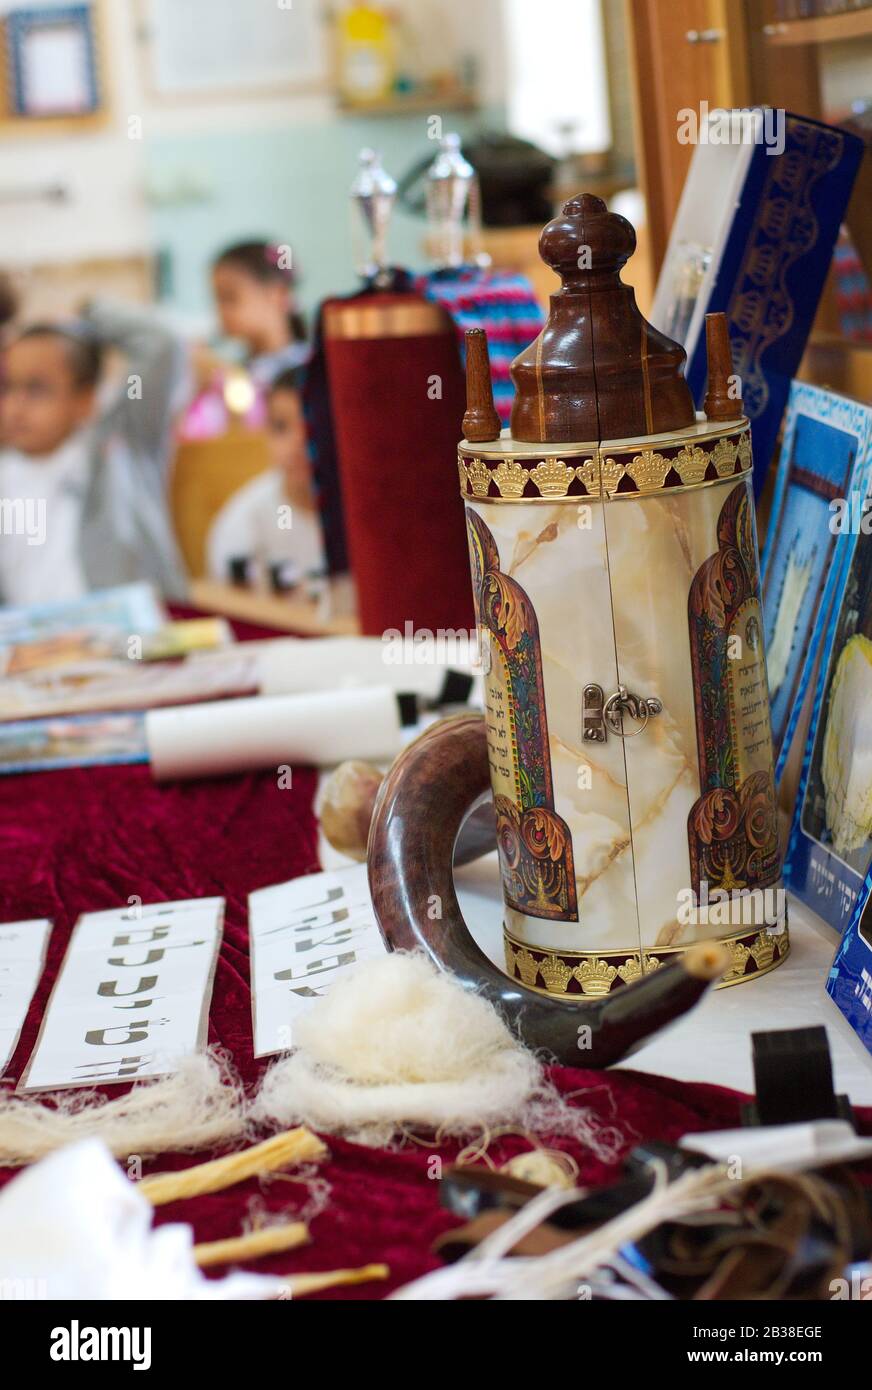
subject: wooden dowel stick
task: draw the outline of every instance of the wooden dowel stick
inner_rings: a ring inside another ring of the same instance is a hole
[[[195,1262],[201,1268],[255,1259],[265,1255],[289,1250],[308,1243],[309,1233],[306,1223],[295,1222],[265,1227],[240,1236],[194,1245],[193,1252]]]
[[[170,1172],[147,1177],[138,1182],[139,1190],[154,1206],[219,1191],[250,1178],[298,1164],[323,1159],[328,1151],[318,1138],[304,1126],[280,1134],[244,1150],[177,1172]]]
[[[353,1285],[370,1281],[386,1279],[390,1274],[389,1266],[382,1264],[371,1264],[355,1269],[347,1269],[321,1273],[294,1275],[288,1281],[289,1290],[294,1298],[339,1285]]]

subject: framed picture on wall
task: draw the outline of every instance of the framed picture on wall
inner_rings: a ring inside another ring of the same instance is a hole
[[[4,30],[7,65],[7,117],[37,119],[91,116],[99,111],[101,102],[93,5],[87,3],[67,5],[45,5],[12,9],[5,15]]]
[[[218,3],[214,0],[139,0],[140,34],[144,49],[146,82],[153,96],[165,101],[181,101],[212,96],[237,97],[317,90],[327,85],[328,72],[323,10],[320,0],[272,0],[266,3],[237,0],[233,3]]]

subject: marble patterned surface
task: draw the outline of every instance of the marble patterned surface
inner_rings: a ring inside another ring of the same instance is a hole
[[[751,483],[728,480],[708,486],[604,503],[568,501],[553,504],[468,502],[485,521],[498,547],[501,569],[525,588],[539,621],[549,743],[556,810],[567,822],[572,833],[579,912],[578,923],[546,921],[506,909],[506,925],[512,937],[536,946],[573,951],[616,951],[674,945],[740,929],[678,923],[680,895],[691,883],[686,817],[700,792],[687,604],[691,582],[701,565],[717,550],[716,521],[731,490]],[[582,742],[582,688],[588,681],[601,685],[607,697],[620,683],[636,695],[661,699],[663,710],[638,737],[623,740],[610,733],[605,743]]]

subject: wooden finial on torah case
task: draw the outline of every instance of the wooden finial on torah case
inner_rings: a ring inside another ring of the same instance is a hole
[[[516,391],[510,426],[514,439],[532,442],[594,441],[649,435],[683,428],[695,423],[693,399],[681,371],[687,355],[681,347],[650,325],[638,310],[632,288],[621,283],[620,270],[635,250],[636,238],[632,225],[593,194],[581,194],[565,204],[561,215],[545,225],[539,241],[540,254],[562,279],[562,288],[551,296],[549,318],[538,338],[513,361],[511,372]]]
[[[494,404],[487,337],[483,328],[466,330],[466,386],[467,408],[463,418],[463,436],[471,442],[485,442],[497,439],[501,431],[501,423]]]
[[[738,378],[734,371],[728,326],[726,316],[723,312],[705,314],[708,383],[703,408],[708,419],[714,421],[732,421],[740,418],[744,412],[743,403],[738,385]]]

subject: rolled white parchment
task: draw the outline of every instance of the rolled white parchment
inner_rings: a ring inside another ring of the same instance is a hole
[[[387,641],[380,638],[343,636],[308,639],[276,638],[256,644],[260,692],[268,697],[314,690],[344,689],[371,685],[390,686],[396,691],[415,693],[429,700],[438,701],[449,671],[471,673],[470,644],[461,631],[456,640],[429,645],[423,642],[416,645],[412,639]]]
[[[150,710],[146,715],[146,738],[153,776],[158,780],[205,777],[292,764],[329,765],[351,758],[376,761],[392,759],[401,749],[401,719],[395,692],[385,686],[274,697],[244,698]]]

